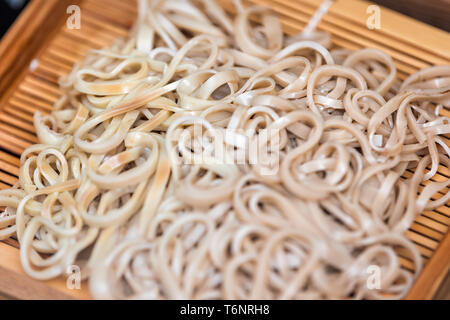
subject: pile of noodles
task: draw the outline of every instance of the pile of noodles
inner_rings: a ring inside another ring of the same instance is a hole
[[[433,179],[439,166],[449,167],[449,119],[440,112],[450,107],[450,66],[430,67],[399,82],[392,57],[374,48],[355,51],[333,48],[328,34],[308,31],[292,37],[283,33],[278,19],[266,8],[237,6],[237,16],[229,16],[213,0],[140,0],[138,20],[129,38],[116,41],[111,47],[93,51],[59,85],[66,91],[49,115],[35,114],[35,125],[40,143],[27,149],[21,157],[19,182],[15,188],[0,191],[0,239],[17,236],[23,268],[32,278],[44,280],[64,275],[73,264],[79,266],[94,298],[195,299],[321,299],[349,298],[360,299],[402,298],[423,266],[420,253],[404,234],[419,213],[444,205],[449,199],[448,180]],[[368,285],[372,265],[379,268],[379,288]],[[408,259],[414,266],[414,273],[401,266],[401,259]]]

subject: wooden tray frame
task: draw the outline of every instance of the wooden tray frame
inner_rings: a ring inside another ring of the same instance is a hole
[[[60,94],[55,82],[56,76],[70,70],[70,66],[91,47],[99,48],[110,42],[116,37],[126,35],[136,11],[131,2],[118,0],[32,0],[19,18],[0,42],[0,189],[13,185],[17,179],[18,157],[23,149],[36,141],[30,121],[31,114],[37,109],[49,112],[53,98]],[[450,34],[381,7],[381,29],[370,31],[365,27],[369,2],[358,0],[336,0],[319,26],[321,30],[331,32],[336,45],[355,49],[368,46],[381,48],[391,54],[396,61],[400,77],[405,77],[416,70],[435,64],[450,64]],[[431,299],[450,270],[450,209],[447,205],[442,212],[425,214],[418,217],[409,236],[421,246],[426,265],[405,299]],[[11,239],[0,243],[0,297],[24,299],[90,299],[87,283],[83,282],[81,290],[68,290],[63,279],[41,282],[33,280],[26,276],[20,265],[17,242]],[[296,32],[303,28],[322,0],[245,0],[245,4],[262,4],[272,8],[279,14],[286,32]],[[86,35],[79,36],[75,31],[64,30],[67,17],[66,8],[73,4],[79,4],[82,9],[82,26],[86,22]],[[226,10],[234,10],[230,0],[220,0]],[[36,71],[32,61],[43,61],[46,56],[45,63]],[[450,176],[448,168],[439,168],[443,178]],[[100,13],[97,18],[91,18],[94,12]],[[90,16],[83,21],[85,10]],[[50,56],[56,57],[54,61],[47,62]]]

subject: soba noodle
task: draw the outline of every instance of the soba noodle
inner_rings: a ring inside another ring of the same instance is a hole
[[[0,206],[6,209],[0,217],[0,239],[16,236],[20,244],[20,258],[27,275],[43,281],[63,275],[71,265],[80,265],[82,278],[88,279],[92,297],[104,299],[138,298],[143,299],[392,299],[404,297],[422,267],[421,254],[404,234],[419,213],[445,205],[450,197],[448,179],[435,179],[439,165],[449,168],[449,119],[439,112],[450,105],[450,66],[437,66],[420,71],[403,81],[398,80],[393,58],[377,49],[348,50],[332,47],[329,34],[313,31],[324,12],[320,11],[306,32],[293,36],[284,35],[278,18],[266,8],[236,6],[238,13],[233,18],[212,0],[140,0],[138,21],[128,38],[117,40],[111,47],[93,51],[59,83],[65,93],[49,115],[35,114],[34,122],[40,143],[22,153],[18,186],[0,192]],[[380,269],[379,289],[368,286],[369,269],[373,265]],[[402,267],[400,253],[414,265],[414,273]],[[414,174],[404,175],[413,167]]]

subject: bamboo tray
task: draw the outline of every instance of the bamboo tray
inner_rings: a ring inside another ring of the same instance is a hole
[[[127,35],[136,15],[136,1],[110,0],[32,0],[24,12],[0,43],[0,189],[8,188],[16,183],[19,170],[19,156],[25,148],[37,142],[33,126],[33,113],[37,110],[47,113],[61,94],[56,79],[69,72],[76,61],[82,58],[88,49],[105,47],[118,37]],[[321,30],[330,32],[336,45],[347,48],[375,47],[384,50],[394,58],[401,78],[418,70],[436,64],[450,64],[450,34],[381,7],[381,30],[369,30],[366,26],[368,2],[360,0],[336,0],[319,26]],[[450,269],[450,208],[448,204],[433,211],[427,211],[418,217],[406,234],[419,249],[425,263],[425,267],[408,295],[408,299],[431,299]],[[66,287],[66,278],[43,282],[35,281],[26,276],[20,265],[18,245],[15,240],[0,241],[0,296],[22,299],[90,299],[87,283],[82,283],[81,290],[71,290]],[[302,29],[320,4],[322,0],[245,0],[244,4],[261,4],[272,8],[279,14],[286,32],[293,33]],[[81,8],[81,30],[69,30],[64,23],[69,16],[66,12],[67,6],[77,3]],[[440,165],[439,172],[433,179],[441,181],[450,177],[450,170]],[[233,11],[232,0],[221,0],[221,4],[228,10]],[[403,267],[407,269],[413,268],[411,261],[401,257]],[[437,193],[434,198],[442,197],[442,193]]]

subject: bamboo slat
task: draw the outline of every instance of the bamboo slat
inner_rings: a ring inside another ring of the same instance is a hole
[[[32,116],[37,109],[47,114],[62,93],[57,84],[59,77],[70,72],[75,62],[82,58],[89,49],[100,48],[109,44],[119,37],[126,36],[137,14],[136,1],[108,0],[32,0],[29,6],[0,43],[0,150],[0,189],[8,188],[16,183],[20,165],[19,158],[24,149],[37,141],[34,131]],[[319,25],[319,29],[331,33],[335,45],[352,49],[371,47],[382,49],[394,57],[401,79],[422,68],[437,64],[450,64],[450,34],[398,14],[381,7],[381,30],[368,30],[366,26],[367,15],[366,10],[371,3],[359,0],[336,0]],[[450,269],[450,232],[450,206],[446,205],[431,211],[426,211],[419,216],[407,232],[407,236],[415,243],[426,265],[407,298],[412,299],[431,299]],[[64,278],[42,283],[32,280],[25,275],[20,265],[17,240],[10,239],[0,243],[0,297],[24,299],[89,298],[87,284],[82,284],[82,290],[67,290]],[[262,4],[271,8],[279,15],[286,33],[297,33],[303,28],[323,0],[244,0],[244,5]],[[81,7],[81,30],[69,30],[65,27],[66,7],[78,3]],[[399,250],[400,261],[405,269],[412,271],[414,267],[406,252]],[[439,172],[432,180],[444,181],[450,177],[450,169],[439,165]],[[222,6],[231,13],[234,9],[231,0],[219,0]],[[447,192],[447,187],[432,197],[437,199]],[[405,173],[405,178],[412,177],[413,171]]]

